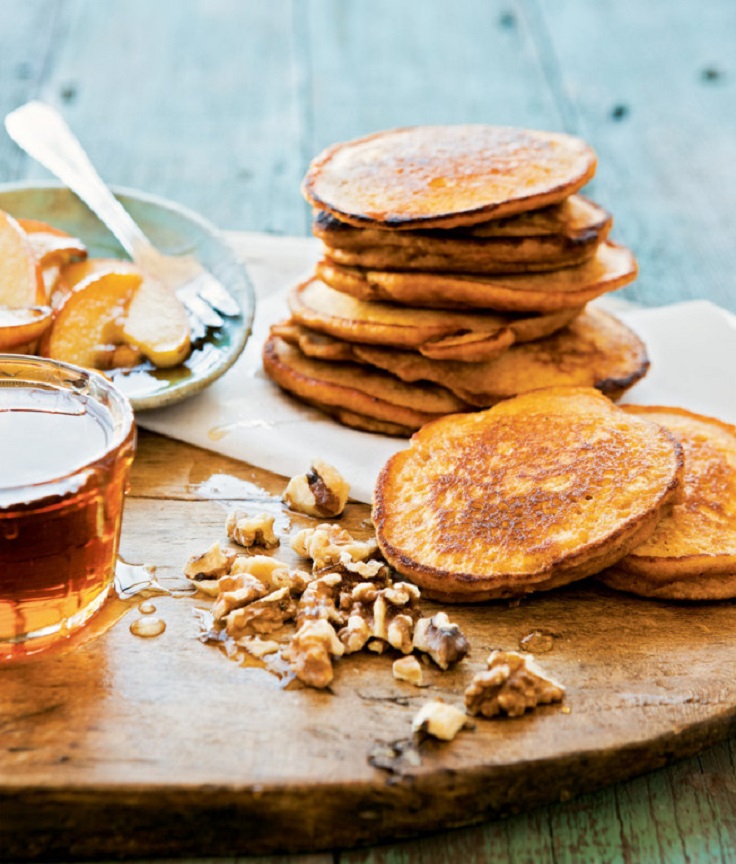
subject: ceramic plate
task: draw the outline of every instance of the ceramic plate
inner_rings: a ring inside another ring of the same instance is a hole
[[[148,366],[109,373],[117,385],[129,398],[136,411],[161,407],[181,400],[197,393],[219,377],[233,364],[244,348],[251,329],[255,305],[253,289],[244,266],[214,227],[196,214],[168,201],[132,190],[116,189],[115,194],[156,247],[166,254],[193,254],[207,270],[217,277],[239,303],[241,311],[239,316],[225,319],[223,327],[210,331],[202,343],[196,343],[190,357],[180,366],[168,369],[158,369]],[[0,208],[17,217],[40,219],[81,238],[87,246],[91,257],[128,257],[108,230],[86,206],[65,186],[46,184],[0,184]]]

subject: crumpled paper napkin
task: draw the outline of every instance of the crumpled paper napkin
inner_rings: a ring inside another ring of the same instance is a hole
[[[376,478],[389,456],[407,446],[407,441],[348,429],[283,393],[261,370],[261,348],[270,325],[288,316],[286,293],[301,273],[306,278],[319,250],[311,241],[278,238],[258,239],[252,235],[244,241],[246,258],[259,298],[253,332],[242,356],[224,376],[199,395],[170,407],[140,414],[137,419],[139,426],[289,477],[305,471],[314,457],[333,464],[351,484],[351,498],[369,503]],[[626,394],[623,401],[641,404],[679,406],[736,424],[736,316],[707,301],[691,301],[658,308],[615,310],[616,314],[640,335],[647,347],[651,362],[650,374]]]

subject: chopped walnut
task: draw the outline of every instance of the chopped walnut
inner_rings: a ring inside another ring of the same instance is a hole
[[[412,652],[414,623],[421,614],[416,604],[420,595],[419,588],[409,583],[397,583],[391,587],[379,590],[373,605],[372,624],[372,635],[387,642],[393,647],[405,654]]]
[[[228,550],[222,550],[220,543],[216,542],[204,553],[190,557],[184,568],[184,574],[190,579],[197,581],[219,577],[229,572],[235,557],[235,553]]]
[[[229,576],[225,576],[220,579],[220,590],[233,590],[238,587],[238,579],[240,575],[245,574],[251,575],[260,581],[271,591],[284,587],[288,587],[291,593],[296,596],[302,593],[313,577],[304,571],[289,569],[286,564],[272,557],[263,555],[248,556],[240,555],[234,560]]]
[[[398,583],[387,588],[379,588],[371,582],[361,582],[344,591],[340,599],[340,608],[348,610],[348,619],[361,618],[365,623],[365,628],[360,628],[361,633],[366,632],[371,640],[385,642],[406,654],[412,651],[412,634],[414,623],[421,614],[416,602],[419,597],[419,589],[408,583]],[[357,632],[358,626],[354,620],[352,630]],[[369,650],[376,650],[371,643],[367,643]]]
[[[433,700],[424,704],[415,715],[412,721],[412,731],[417,732],[423,732],[436,738],[450,742],[469,721],[465,713],[456,707],[438,700]]]
[[[415,623],[413,638],[413,647],[420,651],[427,653],[441,669],[445,670],[465,657],[469,649],[469,643],[457,624],[451,623],[446,613],[440,612],[429,618],[423,618]]]
[[[308,584],[299,601],[297,616],[297,625],[300,626],[304,621],[324,619],[340,627],[345,623],[347,616],[337,608],[337,604],[342,578],[339,573],[330,573],[315,579]]]
[[[300,626],[285,653],[297,678],[307,685],[318,688],[327,687],[333,679],[332,657],[342,655],[345,649],[336,634],[331,624],[325,619],[307,621]]]
[[[488,669],[475,675],[465,692],[465,703],[467,712],[472,715],[480,714],[489,718],[503,713],[511,717],[521,716],[527,709],[532,709],[538,705],[563,700],[565,689],[552,679],[548,679],[531,658],[512,651],[494,651],[488,658]]]
[[[397,680],[405,681],[419,687],[423,686],[423,672],[420,664],[414,655],[407,655],[401,657],[394,661],[392,668],[393,677]]]
[[[312,528],[303,529],[296,534],[291,543],[293,550],[300,556],[313,559],[313,571],[319,571],[338,564],[346,565],[347,561],[354,562],[364,561],[370,558],[377,552],[378,546],[375,538],[364,541],[358,541],[348,532],[336,525],[324,523]]]
[[[335,517],[342,513],[347,502],[350,486],[335,468],[324,462],[315,459],[311,465],[308,473],[293,477],[289,482],[283,496],[286,504],[293,510],[317,517]]]
[[[245,636],[236,640],[237,644],[253,656],[260,659],[261,658],[278,652],[280,648],[279,642],[268,640],[263,640],[256,636]]]
[[[263,597],[268,593],[268,588],[260,580],[249,574],[240,574],[236,576],[228,576],[220,578],[219,583],[221,589],[212,608],[213,617],[217,621],[224,619],[231,611],[246,606],[254,601]],[[229,590],[222,588],[223,583],[234,586]]]
[[[370,627],[364,618],[359,614],[353,614],[348,616],[347,623],[338,631],[337,635],[345,648],[345,653],[354,653],[361,650],[366,644],[371,636]]]
[[[280,628],[285,622],[293,619],[296,611],[296,605],[289,592],[288,588],[282,588],[255,601],[244,607],[233,610],[225,617],[227,633],[232,636],[238,637],[246,635],[255,635],[274,632]]]
[[[275,517],[265,512],[253,517],[237,512],[232,512],[227,516],[226,527],[227,536],[233,541],[243,547],[251,547],[255,545],[267,548],[276,548],[280,542],[274,531],[274,525]]]
[[[218,579],[203,579],[194,582],[196,589],[210,597],[217,597],[219,590],[219,583]]]

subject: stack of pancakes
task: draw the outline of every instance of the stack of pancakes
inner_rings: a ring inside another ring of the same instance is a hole
[[[636,278],[636,263],[630,251],[607,240],[611,216],[577,192],[595,173],[596,156],[585,142],[568,135],[490,126],[467,125],[397,129],[331,147],[313,161],[303,183],[304,194],[315,209],[314,234],[323,241],[325,255],[312,278],[293,289],[290,298],[291,319],[274,327],[264,348],[264,369],[282,388],[357,428],[405,436],[438,416],[491,406],[506,398],[541,387],[561,385],[593,386],[615,399],[646,373],[648,362],[643,344],[621,321],[585,303]]]

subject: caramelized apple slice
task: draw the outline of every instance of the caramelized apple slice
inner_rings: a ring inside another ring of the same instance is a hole
[[[81,240],[60,229],[40,220],[19,218],[17,221],[28,237],[32,249],[42,267],[52,264],[59,266],[66,264],[75,259],[86,258],[87,254],[87,248]]]
[[[19,348],[32,345],[39,339],[50,325],[52,320],[52,309],[47,306],[37,306],[16,309],[5,307],[0,307],[0,351],[18,350]]]
[[[94,273],[76,284],[56,307],[52,325],[45,333],[39,346],[41,355],[89,368],[96,368],[107,365],[105,359],[110,355],[110,347],[125,341],[122,335],[122,325],[130,303],[141,282],[140,273],[101,272]]]
[[[190,328],[185,309],[174,293],[164,284],[156,279],[146,276],[133,296],[122,326],[123,340],[136,347],[157,367],[165,368],[179,365],[190,353]]]
[[[34,254],[28,237],[15,219],[5,212],[0,211],[0,305],[15,309],[46,304],[46,295],[40,265]]]
[[[112,272],[122,274],[135,273],[141,276],[140,269],[132,262],[126,259],[102,258],[87,258],[87,259],[66,264],[62,267],[57,284],[57,290],[66,293],[73,289],[77,284],[93,275]]]
[[[87,248],[81,240],[45,222],[39,220],[22,218],[17,221],[28,237],[32,249],[42,269],[42,275],[47,297],[53,292],[62,266],[76,259],[84,259],[87,255]]]
[[[190,328],[184,307],[172,291],[157,280],[146,277],[136,292],[122,324],[122,340],[135,347],[157,367],[171,367],[180,364],[190,353]],[[119,259],[89,258],[83,261],[71,263],[62,268],[52,302],[55,307],[61,305],[69,292],[81,281],[96,273],[135,273],[141,276],[140,270],[131,261]]]

